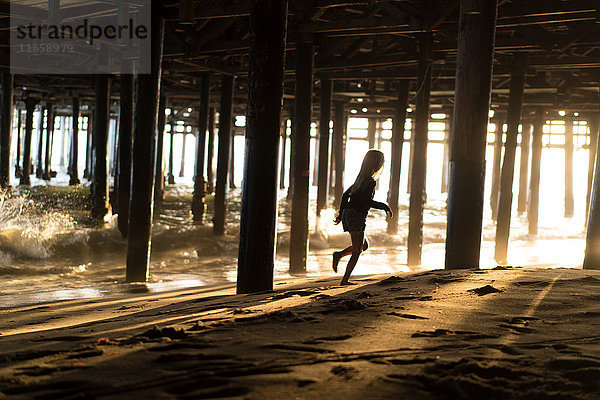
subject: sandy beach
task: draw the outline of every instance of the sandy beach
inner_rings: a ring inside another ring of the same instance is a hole
[[[386,398],[593,399],[600,395],[599,294],[600,272],[571,269],[539,269],[505,268],[474,271],[439,271],[356,277],[356,286],[339,287],[337,278],[306,278],[277,281],[274,292],[236,296],[234,286],[191,289],[160,293],[136,293],[105,298],[68,301],[0,310],[0,399],[177,399],[234,398],[245,399],[382,399]]]

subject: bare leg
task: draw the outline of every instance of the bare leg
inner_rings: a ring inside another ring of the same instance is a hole
[[[349,285],[349,278],[352,272],[355,267],[357,262],[360,255],[363,250],[362,248],[364,245],[364,232],[350,232],[351,237],[352,241],[352,255],[347,265],[346,270],[341,282],[341,285]]]
[[[338,252],[334,252],[333,255],[333,269],[337,274],[338,265],[340,260],[345,256],[352,254],[353,245],[348,247]],[[365,236],[362,249],[364,251],[368,249],[369,245],[366,236]]]

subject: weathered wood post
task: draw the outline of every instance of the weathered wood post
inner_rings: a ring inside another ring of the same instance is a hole
[[[368,119],[367,138],[369,149],[374,149],[376,145],[377,118],[373,117],[369,117]]]
[[[233,106],[234,84],[234,77],[230,75],[223,75],[221,85],[221,101],[219,117],[217,171],[214,200],[213,234],[217,236],[223,236],[226,232],[227,202],[227,194],[229,179],[229,171],[232,142],[232,128]]]
[[[450,149],[451,153],[448,201],[448,216],[445,264],[445,269],[479,268],[483,213],[485,172],[485,159],[490,101],[497,11],[497,0],[461,0],[459,26],[455,97]]]
[[[565,218],[571,218],[574,214],[574,203],[573,180],[573,164],[574,148],[573,137],[574,139],[573,129],[574,125],[572,116],[565,119],[565,192],[565,212],[564,214]]]
[[[38,105],[39,99],[28,97],[25,100],[26,113],[25,130],[23,154],[22,165],[22,172],[20,180],[20,185],[30,185],[31,164],[31,151],[33,127],[33,116],[37,103]]]
[[[543,128],[545,120],[545,113],[541,108],[535,111],[532,134],[532,149],[531,172],[528,215],[528,226],[530,235],[537,235],[538,231],[539,199],[539,188],[541,173],[542,141],[543,133]]]
[[[388,200],[390,208],[394,215],[387,222],[387,233],[394,235],[398,233],[398,217],[400,188],[401,170],[404,141],[404,133],[406,117],[406,110],[408,106],[408,100],[410,81],[401,79],[398,83],[398,96],[395,106],[392,130],[392,153],[390,163],[390,185]]]
[[[208,133],[207,154],[207,193],[214,193],[215,181],[216,176],[215,157],[215,140],[216,136],[215,131],[215,109],[212,107],[210,107],[208,117],[208,128],[207,135]]]
[[[318,179],[317,206],[316,213],[319,217],[322,210],[327,208],[329,183],[328,185],[329,164],[330,154],[329,156],[330,140],[330,127],[333,87],[333,81],[325,78],[321,78],[320,115],[319,123],[318,160]]]
[[[94,118],[94,127],[93,132],[94,140],[92,188],[92,218],[98,222],[102,221],[108,212],[108,194],[107,161],[108,133],[109,128],[110,78],[108,75],[100,74],[96,76],[96,110]]]
[[[232,113],[231,135],[230,139],[229,158],[228,176],[229,188],[236,189],[235,180],[235,138],[236,134],[235,130],[235,126],[233,123],[233,110]],[[234,105],[232,105],[232,110],[234,109]]]
[[[447,193],[448,191],[450,152],[450,146],[452,123],[452,119],[450,115],[448,115],[445,124],[444,134],[443,155],[442,171],[441,182],[441,193]]]
[[[280,177],[279,181],[280,189],[285,189],[285,174],[286,168],[285,168],[287,156],[286,147],[287,137],[288,139],[287,130],[287,119],[282,116],[281,125],[281,142],[280,165]]]
[[[86,143],[85,164],[85,168],[83,174],[83,178],[90,180],[92,173],[92,160],[93,138],[92,134],[93,130],[93,112],[87,115],[87,126]]]
[[[164,21],[158,1],[154,0],[152,4],[151,22],[151,41],[150,74],[138,74],[138,83],[136,87],[136,98],[134,133],[131,190],[131,195],[129,209],[129,220],[127,254],[127,269],[126,278],[128,282],[147,280],[150,255],[150,242],[152,226],[154,177],[156,157],[155,145],[157,128],[158,108],[160,93],[162,52],[163,52]]]
[[[174,173],[174,165],[173,161],[174,151],[174,137],[176,133],[175,127],[176,127],[174,118],[172,118],[173,114],[171,114],[170,122],[169,123],[171,127],[169,138],[169,150],[168,165],[168,169],[167,180],[168,184],[175,184]]]
[[[590,134],[589,152],[588,161],[587,191],[586,196],[586,207],[585,226],[587,227],[589,215],[591,196],[593,186],[594,166],[595,160],[597,155],[597,151],[599,132],[599,126],[600,114],[594,113],[591,117],[589,122]]]
[[[76,185],[80,184],[78,170],[79,130],[80,106],[80,101],[79,97],[74,96],[72,99],[72,106],[73,110],[72,115],[72,135],[70,153],[70,161],[69,174],[70,176],[69,185]]]
[[[65,166],[65,149],[67,130],[65,125],[66,121],[66,120],[65,116],[60,116],[61,138],[60,152],[59,163],[60,166]]]
[[[341,101],[336,101],[334,105],[334,123],[332,143],[332,149],[335,159],[335,175],[334,204],[336,208],[339,208],[344,190],[344,142],[344,138],[346,134],[346,127],[345,104]]]
[[[187,132],[183,132],[182,141],[181,159],[179,177],[184,177],[185,175],[185,162],[186,156],[185,158],[186,148],[186,144]]]
[[[509,238],[510,234],[510,225],[512,205],[515,156],[517,143],[518,127],[520,123],[525,78],[524,73],[524,68],[518,68],[511,76],[507,117],[507,130],[504,156],[501,173],[496,232],[495,255],[495,260],[501,264],[506,264]]]
[[[47,114],[46,135],[45,146],[44,167],[42,177],[42,179],[47,180],[51,180],[51,157],[53,140],[54,132],[54,123],[55,117],[53,104],[49,103],[47,106]]]
[[[161,94],[160,93],[159,98],[157,119],[156,138],[155,146],[156,150],[155,177],[154,198],[154,206],[158,205],[164,198],[164,187],[165,183],[164,170],[164,159],[163,152],[164,146],[165,116],[165,112],[167,100],[165,95]]]
[[[47,110],[46,105],[43,105],[40,111],[40,115],[38,123],[38,128],[37,159],[36,173],[36,178],[42,179],[43,175],[43,159],[44,149],[43,145],[44,141],[45,121]]]
[[[290,273],[305,273],[308,250],[308,216],[309,192],[310,138],[312,106],[314,54],[312,38],[301,38],[296,45],[296,56],[295,107],[293,123],[291,156],[292,160],[292,207],[290,241]]]
[[[596,157],[591,202],[587,226],[586,247],[583,265],[583,269],[600,269],[600,157]],[[599,114],[596,110],[594,119],[598,120]],[[598,146],[600,146],[600,141],[596,140]],[[598,154],[598,147],[596,150],[596,154]]]
[[[13,113],[13,90],[14,76],[7,70],[0,72],[0,81],[2,88],[0,100],[0,187],[3,189],[10,189],[10,168],[11,140]]]
[[[120,99],[119,141],[118,185],[118,202],[119,206],[118,223],[118,228],[124,238],[128,237],[129,210],[131,186],[132,152],[133,146],[135,98],[135,88],[133,71],[128,71],[128,73],[122,73],[120,77],[121,88]]]
[[[281,137],[281,118],[288,0],[253,0],[250,21],[250,45],[248,103],[246,126],[246,144],[240,230],[237,289],[238,293],[249,293],[273,289],[273,274],[276,245],[276,234],[278,203],[279,158]]]
[[[503,140],[503,124],[502,120],[498,119],[496,124],[494,133],[495,137],[492,173],[492,178],[490,203],[492,214],[492,219],[496,220],[497,214],[500,185],[500,177],[502,156]]]
[[[413,145],[413,159],[409,211],[409,223],[407,265],[416,266],[421,264],[423,229],[423,215],[425,198],[426,168],[426,158],[428,138],[429,110],[432,70],[433,66],[432,55],[432,35],[428,33],[420,41],[420,53],[418,85],[419,89],[416,101],[415,121]]]
[[[209,115],[210,109],[209,105],[210,91],[210,74],[207,72],[202,75],[200,83],[200,101],[198,119],[198,128],[195,178],[194,183],[194,190],[192,202],[192,212],[194,221],[203,222],[204,215],[206,210],[205,198],[206,190],[206,182],[204,170],[205,170],[204,160],[206,152],[206,137],[209,126]],[[207,171],[212,170],[212,158],[209,153],[207,164]],[[213,132],[208,132],[210,142],[210,135],[213,135]]]
[[[521,133],[520,156],[520,166],[519,189],[517,210],[519,213],[523,213],[527,211],[528,195],[529,186],[528,181],[529,177],[530,151],[532,136],[531,131],[533,127],[528,124],[523,124]]]
[[[18,108],[17,113],[17,146],[16,157],[15,174],[15,178],[20,178],[22,170],[21,167],[21,159],[22,155],[21,151],[22,145],[22,110]]]

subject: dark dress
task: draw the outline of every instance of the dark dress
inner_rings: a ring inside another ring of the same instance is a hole
[[[364,232],[366,225],[366,218],[370,208],[375,208],[387,211],[389,208],[386,204],[379,202],[373,200],[376,183],[373,179],[364,183],[360,189],[351,194],[352,186],[344,193],[341,200],[339,216],[342,222],[343,228],[345,232]]]

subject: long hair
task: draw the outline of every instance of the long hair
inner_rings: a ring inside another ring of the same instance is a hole
[[[352,186],[351,193],[354,193],[363,187],[368,182],[372,179],[375,180],[381,172],[384,162],[384,155],[381,151],[372,149],[365,154],[361,167],[360,171],[353,185]]]

